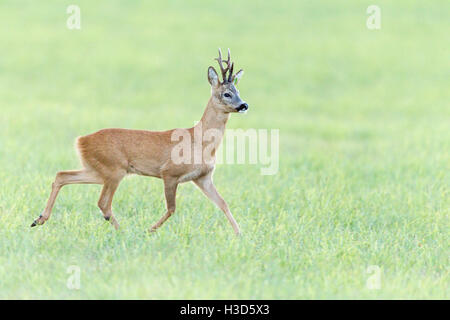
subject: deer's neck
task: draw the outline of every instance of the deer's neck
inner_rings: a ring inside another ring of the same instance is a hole
[[[221,111],[215,107],[215,103],[212,96],[208,102],[208,104],[201,119],[196,126],[198,129],[200,125],[205,142],[204,146],[208,144],[213,143],[215,147],[214,149],[217,150],[223,138],[227,122],[231,114]]]

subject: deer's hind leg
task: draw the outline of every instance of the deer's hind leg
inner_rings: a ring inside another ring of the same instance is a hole
[[[109,221],[114,226],[116,230],[120,227],[112,211],[112,200],[121,180],[126,173],[124,173],[123,176],[117,179],[105,181],[98,203],[98,205],[102,212],[105,220]]]
[[[71,184],[104,184],[103,179],[94,171],[90,169],[81,169],[83,170],[62,171],[57,173],[56,177],[52,185],[52,190],[46,206],[44,210],[40,216],[32,223],[31,227],[44,224],[48,220],[50,216],[57,196],[60,190],[64,185]]]

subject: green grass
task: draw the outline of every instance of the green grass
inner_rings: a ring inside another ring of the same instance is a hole
[[[81,7],[82,30],[72,32],[66,28],[66,7],[75,1],[0,1],[0,299],[51,298],[239,299],[382,298],[449,298],[450,118],[450,67],[448,33],[450,26],[450,3],[446,1],[376,1],[381,8],[382,28],[376,32],[366,29],[366,9],[369,4],[358,1],[287,1],[271,2],[153,1],[76,1]],[[242,228],[243,236],[237,239],[223,214],[189,183],[179,187],[176,214],[154,235],[144,233],[165,212],[161,180],[138,177],[125,178],[116,195],[112,206],[123,229],[117,233],[104,220],[96,204],[101,186],[69,186],[62,189],[50,220],[42,227],[30,229],[29,225],[44,208],[56,171],[80,167],[73,146],[74,138],[108,126],[154,130],[191,126],[201,115],[210,94],[205,72],[220,47],[230,47],[238,68],[246,69],[240,85],[241,96],[251,105],[248,115],[232,115],[228,128],[280,129],[280,171],[274,176],[262,176],[258,165],[221,165],[216,168],[215,182]],[[69,290],[66,286],[68,266],[81,267],[81,290]],[[366,286],[369,265],[381,267],[381,289],[369,290]]]

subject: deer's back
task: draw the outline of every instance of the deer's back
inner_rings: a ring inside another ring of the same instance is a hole
[[[82,162],[85,166],[93,169],[101,173],[108,173],[115,170],[125,170],[129,173],[135,173],[153,176],[160,176],[160,169],[165,162],[170,159],[171,141],[171,131],[152,131],[140,130],[118,129],[113,129],[104,129],[88,135],[77,138],[77,148]]]

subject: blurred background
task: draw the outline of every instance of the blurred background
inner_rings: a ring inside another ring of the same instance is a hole
[[[276,1],[24,1],[1,0],[0,13],[0,298],[285,298],[448,298],[448,236],[450,145],[450,61],[449,57],[450,5],[449,1],[376,1]],[[178,196],[177,212],[158,234],[150,238],[144,232],[164,211],[161,181],[133,177],[123,182],[112,205],[124,230],[117,234],[103,221],[96,205],[99,186],[71,186],[62,190],[49,223],[32,231],[28,226],[44,207],[56,171],[80,167],[73,146],[75,137],[108,127],[160,130],[191,126],[201,117],[210,94],[206,71],[214,62],[218,48],[230,48],[236,67],[246,70],[238,89],[251,108],[246,115],[232,115],[227,128],[280,129],[280,171],[274,176],[262,176],[258,165],[220,165],[214,174],[217,187],[229,204],[245,235],[235,240],[224,216],[191,185],[182,186]],[[378,265],[383,272],[381,290],[369,290],[366,285],[369,265]],[[366,8],[373,3],[381,8],[381,30],[368,30]],[[80,290],[66,288],[67,266],[80,266],[82,277]],[[81,12],[81,30],[67,29],[68,5],[79,5]]]

